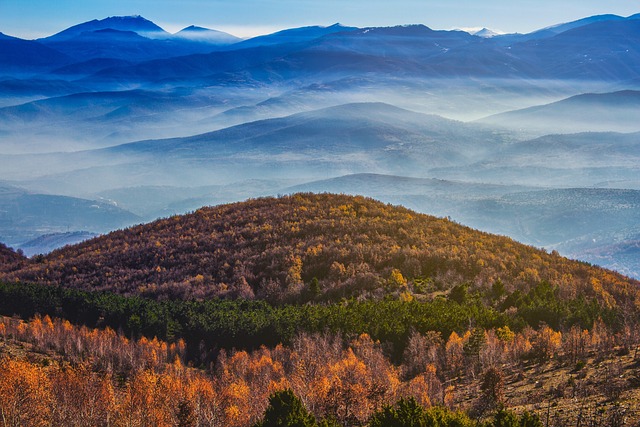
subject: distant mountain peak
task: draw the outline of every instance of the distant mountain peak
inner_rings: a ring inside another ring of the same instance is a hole
[[[121,23],[129,25],[131,24],[135,24],[139,26],[153,29],[158,30],[162,30],[161,28],[151,21],[145,18],[140,15],[132,15],[128,16],[112,16],[105,18],[101,20],[97,20],[97,22],[107,25],[111,23]]]
[[[604,14],[602,15],[596,15],[584,18],[569,22],[553,25],[533,32],[533,34],[538,33],[542,33],[549,32],[557,34],[576,28],[591,24],[598,22],[617,20],[618,21],[626,19],[618,15],[608,14]]]
[[[496,36],[501,35],[501,33],[487,28],[485,27],[480,30],[473,33],[472,34],[479,37],[487,38],[491,38]]]
[[[309,26],[286,29],[270,34],[255,37],[242,42],[243,47],[265,46],[286,43],[296,43],[313,40],[330,34],[358,30],[356,27],[348,27],[337,23],[330,26]]]
[[[152,22],[147,20],[140,15],[126,15],[122,16],[111,16],[105,19],[110,20],[108,19],[117,20],[122,20],[137,19],[141,19],[148,22]]]
[[[179,32],[189,32],[193,31],[197,32],[208,31],[213,31],[211,30],[206,28],[193,25],[189,25],[191,26],[186,27]]]
[[[373,33],[402,36],[420,35],[425,34],[430,34],[434,32],[434,30],[423,24],[404,24],[400,25],[385,27],[372,27],[360,29],[362,34]]]
[[[191,25],[176,33],[172,36],[193,41],[209,43],[219,45],[229,45],[241,41],[241,39],[235,36],[225,32],[193,25]]]
[[[72,26],[58,33],[44,39],[47,41],[61,41],[73,38],[85,32],[91,32],[108,29],[123,31],[131,31],[148,38],[167,38],[171,36],[169,33],[151,21],[139,15],[133,15],[131,16],[112,16],[99,20],[96,19]]]

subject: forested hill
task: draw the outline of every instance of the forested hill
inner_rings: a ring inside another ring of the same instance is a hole
[[[473,230],[446,219],[416,213],[404,208],[384,204],[368,198],[325,194],[296,194],[291,196],[257,199],[244,202],[200,209],[191,214],[171,217],[106,235],[38,257],[20,270],[3,274],[3,280],[16,280],[94,290],[106,290],[163,299],[223,297],[227,298],[264,299],[274,303],[338,300],[344,297],[379,298],[389,295],[407,299],[433,297],[454,289],[505,292],[526,291],[544,280],[557,287],[562,298],[593,297],[608,307],[637,300],[639,283],[621,275],[514,242],[510,239]]]

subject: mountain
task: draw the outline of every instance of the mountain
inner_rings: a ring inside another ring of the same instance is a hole
[[[636,228],[629,232],[623,233],[595,234],[589,235],[557,246],[557,249],[565,253],[572,258],[578,259],[618,271],[630,277],[640,279],[640,231]]]
[[[333,79],[346,73],[353,76],[363,73],[397,73],[413,75],[451,77],[452,73],[469,74],[469,64],[459,65],[464,70],[436,70],[439,58],[450,50],[481,43],[482,39],[461,31],[435,31],[421,25],[384,28],[350,29],[345,32],[343,27],[312,27],[292,30],[283,34],[268,35],[266,41],[252,39],[232,45],[223,52],[214,52],[207,55],[155,61],[128,68],[108,70],[95,76],[96,79],[105,78],[135,79],[139,81],[154,81],[159,79],[158,70],[167,70],[163,78],[196,78],[209,76],[210,81],[217,83],[228,81],[261,84],[302,79],[315,79],[320,73],[323,79]],[[507,55],[492,48],[492,52],[485,50],[482,54],[493,56],[486,61],[499,66]],[[501,58],[493,59],[498,53]]]
[[[61,96],[86,91],[86,88],[81,85],[63,80],[29,78],[25,79],[10,78],[0,79],[0,99],[7,97],[12,98],[35,98]]]
[[[243,48],[262,46],[309,42],[329,34],[348,32],[358,29],[355,27],[348,27],[337,23],[330,26],[310,26],[283,30],[278,32],[262,36],[259,36],[243,41],[233,48]]]
[[[548,135],[528,141],[517,142],[508,146],[501,154],[502,165],[509,164],[516,166],[536,166],[552,168],[581,168],[598,167],[621,168],[637,166],[640,159],[640,132],[626,134],[609,132],[590,132],[585,133],[562,135]]]
[[[66,232],[72,230],[85,230],[99,233],[130,225],[139,222],[139,217],[115,206],[102,202],[71,197],[30,193],[20,188],[3,186],[0,190],[0,240],[11,245],[17,245],[45,234],[56,232]]]
[[[487,28],[482,28],[482,29],[478,31],[472,32],[473,35],[484,38],[490,38],[501,35],[498,32],[491,30]]]
[[[242,41],[216,31],[192,26],[172,35],[141,17],[116,17],[82,24],[50,38],[29,42],[0,34],[0,197],[0,314],[24,319],[0,318],[0,368],[0,394],[22,418],[6,421],[66,425],[80,412],[95,417],[75,424],[92,426],[106,419],[130,423],[250,425],[260,421],[273,386],[290,385],[317,419],[338,414],[340,425],[367,425],[371,413],[409,395],[442,414],[441,406],[471,411],[475,424],[500,424],[483,416],[487,373],[494,373],[505,405],[531,411],[557,425],[637,423],[640,385],[634,351],[639,341],[640,283],[640,271],[640,136],[638,98],[640,91],[639,20],[611,15],[587,18],[530,34],[484,37],[414,25],[382,28],[304,27]],[[77,399],[99,389],[104,399]],[[172,385],[166,394],[148,383]],[[19,401],[22,395],[48,398]]]
[[[461,74],[467,75],[471,69],[468,63],[444,67],[439,64],[453,52],[462,51],[470,53],[481,48],[477,45],[484,40],[462,31],[435,31],[423,25],[408,25],[406,26],[356,29],[348,32],[338,32],[313,40],[285,57],[283,61],[272,64],[273,72],[285,79],[296,78],[313,79],[320,75],[330,78],[359,75],[363,73],[374,76],[378,74],[411,77],[452,77]],[[496,52],[482,49],[486,62],[493,62]],[[483,65],[473,72],[484,73]],[[497,68],[494,72],[500,72]]]
[[[565,23],[558,24],[535,31],[524,36],[528,39],[541,39],[551,37],[569,30],[600,22],[613,21],[621,21],[626,19],[620,16],[611,14],[606,14],[602,15],[597,15],[588,17]]]
[[[69,245],[76,244],[97,236],[97,234],[83,231],[73,231],[75,232],[53,233],[43,235],[22,244],[20,244],[19,248],[26,256],[31,257],[40,254],[46,254],[56,249]]]
[[[419,156],[413,161],[424,160],[421,156],[430,156],[432,162],[457,163],[496,144],[496,139],[492,131],[475,125],[469,125],[435,116],[412,112],[384,103],[353,103],[296,114],[282,118],[263,120],[191,137],[137,142],[107,149],[107,152],[159,154],[188,159],[194,157],[250,154],[259,150],[265,154],[278,155],[294,152],[303,157],[308,153],[323,153],[327,156],[332,156],[358,152],[373,155],[383,149],[390,157],[401,156]],[[462,140],[462,134],[476,137],[472,145]],[[462,146],[468,148],[467,152],[460,150]]]
[[[242,39],[227,33],[221,31],[195,26],[191,26],[187,27],[176,33],[172,36],[179,38],[183,38],[195,42],[199,42],[220,45],[228,45],[240,42]]]
[[[3,274],[4,279],[40,274],[41,282],[64,282],[66,286],[0,281],[0,319],[4,336],[0,381],[7,400],[13,404],[25,388],[47,394],[57,411],[43,410],[34,398],[15,406],[42,424],[60,425],[59,419],[94,425],[107,418],[115,422],[145,424],[151,414],[157,420],[215,418],[225,425],[281,425],[272,414],[298,421],[292,425],[319,426],[314,417],[331,417],[333,425],[392,426],[419,424],[468,427],[477,425],[540,426],[547,415],[559,425],[581,424],[580,407],[598,411],[593,417],[615,420],[598,425],[616,425],[619,408],[634,408],[638,400],[635,326],[638,314],[639,282],[599,269],[438,219],[360,197],[298,194],[205,209],[101,237],[31,261],[21,271]],[[509,395],[495,416],[486,409],[480,422],[470,407],[496,403],[484,390],[498,363],[508,365],[495,389]],[[72,289],[83,278],[88,289],[112,289],[132,296]],[[71,399],[77,393],[100,386],[97,399]],[[350,415],[340,410],[356,401],[365,411]],[[583,402],[573,398],[573,388],[587,386]],[[447,407],[432,407],[448,386]],[[275,380],[292,389],[273,394]],[[389,407],[398,397],[398,389],[412,397]],[[192,410],[185,402],[193,394],[198,399]],[[8,411],[6,419],[16,421],[15,411]],[[489,277],[481,273],[489,268],[496,272]],[[628,410],[629,419],[638,419],[635,411]],[[130,387],[120,386],[124,375]],[[316,416],[308,408],[321,408]],[[553,415],[547,402],[554,400]],[[246,417],[237,422],[238,410]]]
[[[640,133],[593,132],[589,133],[546,135],[538,138],[505,145],[492,156],[464,167],[436,168],[429,172],[443,179],[470,181],[501,184],[506,183],[525,185],[535,185],[560,188],[575,187],[611,186],[610,182],[629,183],[637,182],[639,158]]]
[[[139,61],[172,55],[167,51],[163,42],[146,38],[133,31],[118,30],[107,28],[98,30],[83,32],[71,38],[60,41],[54,39],[46,44],[82,62],[90,59],[105,58],[128,61]]]
[[[414,169],[419,174],[431,167],[462,165],[472,163],[492,152],[510,138],[483,126],[464,123],[412,112],[382,103],[353,103],[272,119],[257,121],[189,137],[139,141],[107,148],[76,152],[5,156],[0,163],[5,179],[27,180],[36,185],[20,184],[48,191],[84,188],[84,194],[122,187],[157,185],[182,186],[225,184],[253,179],[269,180],[294,179],[301,182],[351,173],[371,172],[396,174]],[[99,110],[84,109],[77,114],[100,114]],[[35,164],[45,175],[34,173]],[[27,171],[23,168],[27,164],[32,166]]]
[[[476,288],[490,287],[498,278],[511,293],[516,289],[524,292],[544,279],[568,292],[577,292],[589,298],[619,298],[624,292],[624,286],[636,287],[638,283],[628,278],[517,243],[510,239],[479,232],[451,222],[361,197],[330,195],[295,194],[287,197],[254,199],[245,202],[200,209],[192,214],[172,217],[113,233],[55,251],[37,263],[31,263],[22,270],[2,276],[6,280],[20,280],[92,290],[103,290],[161,298],[257,297],[280,301],[300,297],[310,282],[316,279],[323,297],[332,299],[344,296],[381,297],[394,269],[407,278],[430,278],[438,288],[449,289],[458,284],[467,283]]]
[[[153,59],[174,57],[203,52],[207,52],[213,49],[209,45],[204,46],[200,43],[195,43],[178,38],[174,39],[159,39],[146,37],[134,31],[107,28],[91,31],[86,31],[69,38],[60,39],[56,38],[42,40],[46,45],[66,54],[80,62],[84,62],[88,60],[105,58],[131,62],[149,61]]]
[[[461,75],[513,77],[562,78],[629,79],[639,76],[633,65],[639,63],[637,43],[640,20],[630,20],[593,22],[561,33],[553,37],[505,46],[493,41],[498,37],[485,40],[455,31],[436,31],[429,34],[426,28],[414,27],[399,28],[394,32],[402,37],[395,41],[404,47],[386,53],[385,57],[408,53],[409,62],[397,68],[408,73],[416,61],[424,74],[444,76]],[[424,45],[418,50],[407,50],[411,45],[413,36],[419,36]],[[370,47],[376,50],[379,40],[369,38],[367,32],[362,36],[363,41],[369,39]],[[388,33],[387,29],[375,29],[374,33]],[[351,37],[356,33],[348,33],[344,37]],[[358,52],[367,52],[360,48]]]
[[[19,105],[0,108],[0,130],[4,132],[5,137],[0,145],[4,153],[36,153],[45,151],[66,151],[105,145],[103,139],[127,125],[122,118],[114,117],[114,112],[128,110],[130,120],[135,120],[136,108],[142,116],[147,114],[181,98],[172,98],[166,94],[137,90],[133,91],[80,92],[62,96],[45,98]]]
[[[311,179],[333,174],[368,172],[392,173],[414,169],[418,170],[438,166],[467,164],[484,155],[502,142],[502,138],[489,129],[432,116],[415,113],[382,103],[356,103],[327,108],[280,118],[258,121],[190,137],[136,142],[93,152],[130,158],[143,157],[145,162],[160,163],[176,172],[173,176],[185,175],[178,170],[199,171],[203,180],[214,175],[225,182],[238,181],[249,178],[278,179],[294,176],[300,179]]]
[[[132,32],[147,38],[168,38],[172,35],[152,22],[138,15],[134,16],[114,16],[99,20],[96,19],[73,26],[53,35],[39,40],[45,43],[67,41],[86,33],[91,33],[103,30],[114,30],[122,32]]]
[[[110,68],[102,70],[84,81],[100,84],[108,82],[123,83],[176,81],[182,82],[187,81],[189,85],[199,85],[212,84],[219,85],[229,79],[229,85],[242,87],[247,79],[236,79],[228,73],[241,72],[248,68],[258,67],[280,58],[295,49],[295,46],[287,45],[260,46],[251,48],[241,49],[236,45],[232,45],[234,50],[224,51],[216,51],[206,54],[196,54],[170,58],[147,61],[131,66]],[[194,45],[190,41],[189,46]]]
[[[28,58],[40,58],[28,49],[54,46],[64,61],[46,61],[42,68],[17,65],[0,82],[0,178],[34,192],[93,198],[99,193],[125,189],[116,201],[127,201],[144,215],[167,214],[209,203],[231,202],[234,182],[262,182],[261,192],[239,191],[236,198],[270,194],[311,181],[322,181],[331,188],[344,184],[325,180],[351,174],[377,174],[348,183],[354,189],[369,180],[383,187],[361,186],[371,191],[404,194],[400,201],[414,207],[430,204],[440,215],[449,215],[445,208],[470,207],[462,199],[476,200],[472,187],[485,197],[502,197],[501,190],[520,185],[522,191],[538,186],[562,188],[584,186],[637,188],[637,100],[639,89],[638,18],[591,17],[555,28],[548,36],[504,43],[502,37],[481,38],[459,31],[436,31],[424,25],[360,28],[338,26],[296,28],[222,47],[194,41],[192,36],[220,34],[193,25],[174,35],[151,36],[161,28],[141,17],[122,17],[84,23],[52,37],[30,42],[0,35],[0,43],[23,43]],[[448,198],[445,185],[407,181],[431,178],[462,182]],[[147,210],[133,197],[137,186],[150,190],[149,199],[156,198]],[[468,120],[506,110],[511,112],[476,123],[449,121],[431,115]],[[408,179],[384,183],[380,175],[404,176]],[[214,188],[209,192],[179,190],[193,187]],[[376,104],[381,100],[407,110]]]
[[[422,25],[359,29],[338,25],[295,28],[242,41],[224,33],[192,26],[172,35],[142,17],[114,17],[83,23],[34,43],[28,50],[44,45],[56,50],[27,55],[28,61],[16,54],[16,48],[0,48],[13,53],[6,58],[17,69],[27,66],[51,64],[50,69],[69,64],[68,56],[81,63],[98,58],[142,63],[134,66],[123,63],[100,69],[96,66],[94,83],[116,78],[121,82],[160,81],[168,79],[184,79],[209,78],[216,82],[229,81],[269,82],[311,78],[321,72],[326,76],[348,73],[382,73],[389,75],[444,77],[461,76],[592,79],[599,80],[631,80],[638,77],[636,64],[640,63],[640,53],[637,48],[639,19],[604,15],[592,17],[546,29],[532,35],[476,37],[461,31],[434,31]],[[4,44],[17,42],[4,36],[0,41]],[[63,57],[53,58],[57,50]],[[226,52],[213,52],[222,49]]]
[[[368,196],[388,202],[394,202],[388,198],[415,195],[437,197],[458,198],[466,200],[479,199],[532,189],[531,187],[486,184],[450,181],[438,179],[430,179],[367,173],[348,175],[325,180],[315,181],[286,188],[281,191],[285,193],[308,192],[320,193],[324,192]]]
[[[254,179],[235,182],[224,185],[192,186],[186,187],[164,186],[144,186],[115,188],[97,193],[98,199],[116,205],[149,220],[153,220],[157,218],[193,211],[203,206],[207,206],[233,202],[250,198],[277,194],[280,189],[298,180],[292,179],[275,181]]]
[[[502,37],[485,38],[473,36],[463,31],[435,31],[423,25],[414,25],[382,28],[308,27],[289,30],[236,43],[205,55],[187,56],[176,58],[163,58],[130,66],[102,70],[89,80],[94,82],[115,81],[135,83],[175,80],[221,85],[241,84],[250,86],[290,82],[309,84],[346,77],[369,76],[415,79],[457,77],[527,79],[576,79],[601,81],[632,80],[639,77],[635,64],[640,64],[640,52],[637,47],[639,19],[625,19],[588,23],[542,39],[505,41]]]
[[[596,22],[565,31],[553,37],[537,40],[532,40],[511,46],[512,53],[520,58],[526,59],[529,63],[538,68],[537,72],[541,77],[571,79],[630,80],[638,77],[637,64],[640,64],[640,48],[638,44],[640,40],[640,20],[633,19],[629,20]]]
[[[602,14],[583,18],[573,21],[557,24],[528,33],[524,34],[510,34],[498,35],[495,40],[502,44],[512,44],[520,42],[524,42],[530,40],[538,40],[552,37],[566,31],[594,23],[609,21],[619,21],[635,19],[635,17],[631,16],[627,18],[621,16],[610,14]]]
[[[568,188],[566,189],[549,189],[511,193],[476,201],[469,201],[463,210],[471,221],[465,222],[489,231],[511,236],[519,241],[555,249],[566,248],[575,240],[591,241],[593,247],[600,245],[600,241],[616,236],[632,237],[630,231],[640,222],[640,191],[634,190],[590,188]],[[576,253],[562,250],[567,255]]]
[[[541,32],[547,32],[555,34],[559,34],[566,31],[599,22],[612,21],[620,21],[625,20],[625,18],[617,15],[609,14],[605,14],[601,15],[597,15],[588,17],[565,23],[563,23],[544,28],[533,33],[534,34]]]
[[[74,26],[52,36],[37,41],[66,54],[80,62],[84,62],[94,59],[105,59],[135,62],[210,52],[217,46],[230,44],[239,40],[225,33],[191,27],[175,35],[170,34],[152,22],[140,16],[130,17],[112,17],[101,20],[95,20]],[[113,64],[113,66],[121,66],[124,64]]]
[[[169,96],[160,93],[141,90],[133,90],[129,91],[93,92],[80,92],[60,97],[52,97],[16,106],[7,107],[0,109],[0,123],[7,125],[23,124],[33,126],[41,122],[50,123],[62,120],[97,117],[121,107],[137,103],[152,104],[156,102],[168,102]]]
[[[132,65],[132,62],[124,59],[108,58],[94,58],[86,61],[78,62],[55,69],[50,72],[50,74],[64,76],[68,78],[77,77],[83,77],[97,73],[105,69],[120,67],[124,67]]]
[[[61,52],[46,46],[38,42],[25,40],[5,35],[0,32],[0,75],[8,74],[10,75],[17,74],[32,73],[49,70],[69,63],[71,60],[68,56]]]
[[[0,131],[5,133],[0,146],[4,153],[30,153],[77,150],[112,145],[139,139],[184,135],[184,127],[203,131],[213,129],[209,123],[190,123],[220,112],[245,100],[249,96],[240,96],[238,100],[229,100],[226,92],[222,90],[208,90],[200,91],[178,88],[174,90],[141,90],[79,91],[70,95],[54,96],[17,105],[0,108]]]
[[[89,192],[140,185],[159,185],[182,186],[224,184],[251,179],[297,179],[298,183],[355,173],[375,173],[501,184],[508,183],[530,186],[569,187],[592,186],[604,182],[637,180],[638,134],[592,133],[547,136],[519,142],[509,134],[484,125],[469,124],[412,112],[381,103],[354,103],[244,124],[190,137],[141,141],[98,150],[50,155],[7,157],[2,165],[9,179],[37,179],[33,173],[25,175],[25,164],[47,165],[47,190],[52,191],[51,182],[66,188],[80,183],[93,185]],[[127,173],[127,169],[136,170],[136,174]]]
[[[573,133],[590,131],[595,132],[611,131],[622,132],[640,132],[640,123],[637,119],[640,115],[640,91],[632,90],[626,90],[609,93],[593,94],[581,94],[554,103],[517,110],[490,116],[477,122],[517,129],[522,129],[540,134],[559,133]]]

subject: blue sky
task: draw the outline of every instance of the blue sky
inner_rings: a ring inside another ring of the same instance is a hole
[[[336,22],[357,26],[385,26],[415,23],[421,23],[435,29],[487,27],[508,32],[527,32],[547,26],[598,14],[611,13],[626,16],[640,12],[640,2],[633,0],[535,0],[357,0],[54,0],[0,0],[0,32],[24,38],[35,38],[50,35],[78,23],[118,15],[143,15],[172,33],[191,24],[227,31],[239,36],[246,37],[275,31],[280,29],[308,25],[329,25]]]

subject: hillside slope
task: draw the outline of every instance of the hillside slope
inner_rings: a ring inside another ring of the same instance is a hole
[[[0,243],[0,272],[12,271],[19,268],[25,264],[26,258],[22,255],[14,251],[2,243]]]
[[[55,251],[40,261],[1,278],[9,280],[21,280],[93,290],[104,290],[162,298],[259,297],[275,302],[333,299],[354,296],[376,298],[399,293],[419,295],[424,293],[449,290],[457,285],[468,284],[477,289],[489,289],[499,278],[509,292],[518,289],[524,291],[544,280],[558,286],[568,299],[580,295],[593,297],[608,306],[615,306],[620,300],[637,298],[638,282],[620,275],[516,243],[510,239],[476,231],[447,220],[420,214],[365,198],[340,195],[297,194],[292,196],[251,200],[246,202],[203,208],[189,215],[173,217],[119,231]]]

